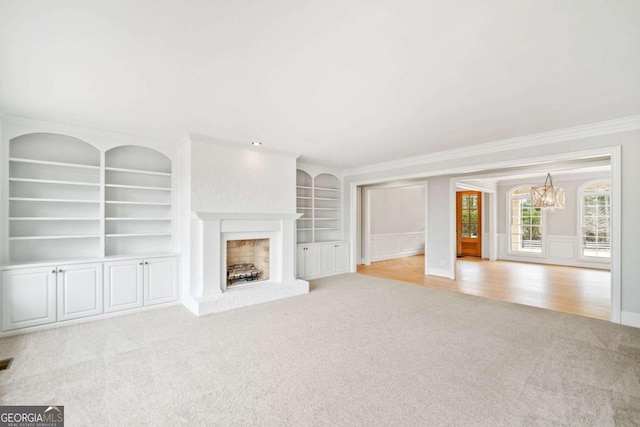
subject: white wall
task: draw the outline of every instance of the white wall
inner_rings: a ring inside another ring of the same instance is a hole
[[[261,213],[295,213],[296,187],[296,156],[271,151],[262,147],[254,147],[249,144],[245,147],[239,144],[233,144],[203,136],[191,136],[191,211]]]
[[[377,188],[370,189],[371,205],[371,232],[373,235],[380,234],[385,234],[419,232],[424,232],[424,209],[425,203],[424,187],[420,186],[405,187]]]
[[[520,161],[524,164],[534,156],[551,156],[605,147],[620,146],[622,154],[620,171],[622,180],[621,193],[622,204],[621,221],[621,253],[617,255],[620,261],[621,303],[623,315],[640,317],[640,266],[640,247],[637,243],[640,239],[640,221],[637,221],[637,214],[640,210],[640,192],[636,183],[640,182],[640,130],[633,130],[558,142],[546,143],[542,142],[525,150],[517,149],[508,149],[498,152],[477,153],[473,155],[460,155],[459,157],[422,164],[411,164],[369,172],[357,173],[345,176],[344,185],[346,197],[349,198],[351,183],[369,184],[383,182],[387,179],[429,177],[429,208],[427,242],[429,265],[437,268],[440,261],[444,262],[443,268],[453,268],[446,262],[452,252],[447,239],[443,239],[440,233],[446,225],[444,221],[448,214],[442,206],[450,203],[448,194],[444,189],[444,182],[455,173],[459,173],[463,170],[480,171],[489,164],[510,161]],[[346,205],[345,213],[346,225],[350,227],[350,206]],[[440,176],[437,183],[432,176]]]
[[[452,264],[452,255],[455,249],[451,246],[450,231],[449,227],[451,223],[455,218],[455,212],[452,207],[452,197],[449,177],[434,177],[429,179],[428,184],[428,224],[426,248],[427,254],[427,274],[451,277],[454,266]]]
[[[371,243],[371,261],[377,261],[396,258],[424,253],[425,196],[425,186],[413,186],[404,187],[374,188],[369,189],[370,195]]]

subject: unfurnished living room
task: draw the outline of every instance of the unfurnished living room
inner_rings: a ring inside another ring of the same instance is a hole
[[[640,2],[635,0],[343,1],[160,1],[0,0],[0,426],[267,425],[640,426]]]

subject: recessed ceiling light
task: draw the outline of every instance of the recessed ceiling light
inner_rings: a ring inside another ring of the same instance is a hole
[[[260,146],[263,144],[260,142],[252,142],[252,145],[256,146]]]

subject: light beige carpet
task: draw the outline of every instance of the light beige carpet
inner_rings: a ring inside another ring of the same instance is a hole
[[[0,373],[0,404],[64,404],[68,426],[115,425],[295,425],[487,425],[640,425],[640,330],[591,319],[354,274],[313,281],[311,294],[197,319],[180,306],[19,336],[0,339],[0,358],[16,357],[11,369]]]

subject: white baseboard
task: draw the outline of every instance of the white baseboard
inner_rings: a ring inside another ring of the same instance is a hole
[[[400,258],[417,255],[425,253],[423,249],[416,249],[412,250],[390,254],[386,254],[378,255],[373,256],[371,260],[373,262],[387,260]]]
[[[622,311],[621,314],[621,324],[638,328],[640,328],[640,313],[624,311]]]
[[[427,273],[428,275],[442,277],[450,279],[454,279],[454,276],[452,271],[447,269],[440,269],[428,268]]]

